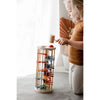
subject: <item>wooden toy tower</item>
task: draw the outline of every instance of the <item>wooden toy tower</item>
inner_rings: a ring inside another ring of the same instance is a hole
[[[35,85],[35,89],[37,92],[46,93],[52,92],[53,88],[52,90],[53,84],[54,71],[54,67],[55,55],[55,50],[56,48],[52,45],[48,46],[41,46],[37,48],[37,60],[36,64],[37,62],[36,71],[36,76]]]

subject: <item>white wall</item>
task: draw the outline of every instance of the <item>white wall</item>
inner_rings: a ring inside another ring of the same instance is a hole
[[[68,12],[66,11],[63,1],[65,0],[59,0],[59,15],[60,19],[62,17],[69,19],[70,19],[68,16]]]
[[[61,54],[63,50],[63,46],[60,46],[60,50],[59,59],[58,58],[59,61],[58,66],[59,64],[57,71],[62,72],[63,72],[67,71],[68,73],[68,66],[69,68],[68,63],[68,57]],[[59,0],[59,18],[63,17],[69,19],[70,19],[68,16],[67,9],[66,11],[65,6],[63,2],[65,0]]]

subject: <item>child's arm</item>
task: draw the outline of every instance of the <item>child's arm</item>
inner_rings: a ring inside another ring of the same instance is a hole
[[[78,41],[68,40],[68,44],[75,48],[82,50],[83,50],[83,41]]]
[[[57,42],[61,45],[70,45],[75,48],[82,50],[83,50],[83,41],[75,41],[63,38],[59,38],[61,39],[57,39],[56,42]]]

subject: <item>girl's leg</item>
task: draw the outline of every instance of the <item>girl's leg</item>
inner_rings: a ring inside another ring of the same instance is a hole
[[[74,64],[70,64],[69,77],[69,83],[73,92],[77,94],[82,94],[83,92],[83,66],[79,66]]]
[[[69,85],[72,90],[72,75],[73,67],[74,67],[72,63],[69,63]]]

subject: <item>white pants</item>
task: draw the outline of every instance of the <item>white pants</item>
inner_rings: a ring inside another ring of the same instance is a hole
[[[78,93],[79,94],[83,93],[83,66],[81,66],[70,63],[69,66],[69,81],[70,87],[74,93]]]

